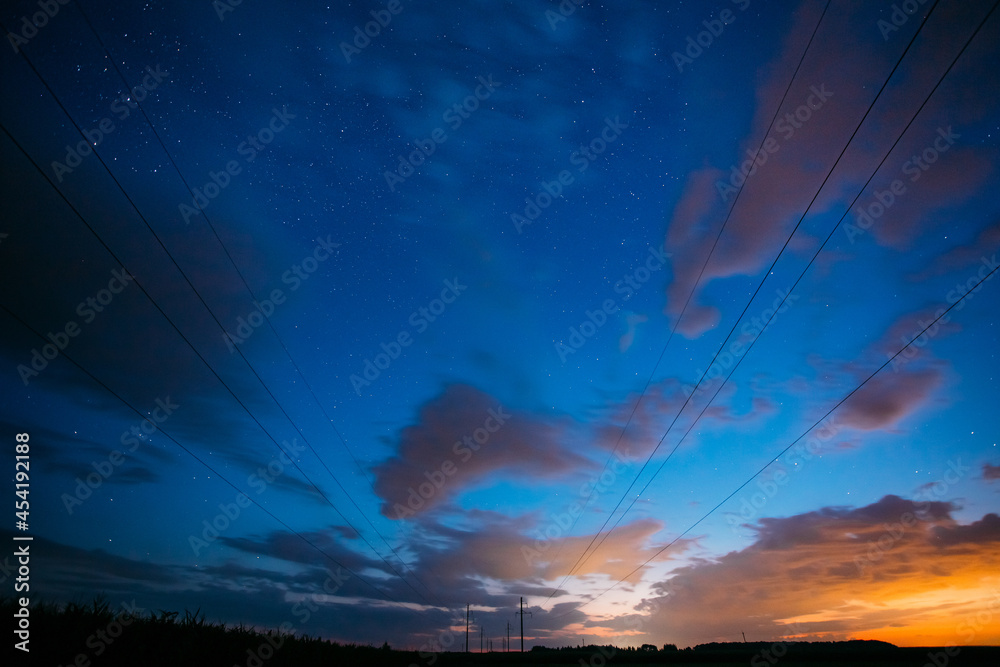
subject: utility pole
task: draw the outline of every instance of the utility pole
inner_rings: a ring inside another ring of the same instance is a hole
[[[510,650],[510,624],[508,620],[507,625],[506,650],[508,653]]]
[[[743,642],[746,643],[747,643],[746,637],[745,636],[745,632],[741,631],[741,633],[743,637]]]
[[[524,650],[524,638],[523,621],[524,614],[531,615],[533,614],[530,612],[525,612],[523,608],[523,596],[520,599],[520,611],[515,613],[520,615],[521,642],[521,652],[525,651]]]
[[[481,638],[480,636],[481,642],[481,648],[480,652],[483,653],[484,631],[484,627],[481,626],[481,633],[480,631]]]
[[[470,606],[471,605],[467,604],[467,609],[466,640],[466,652],[469,653],[469,626]]]

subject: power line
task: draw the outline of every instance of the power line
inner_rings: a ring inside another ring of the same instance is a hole
[[[730,331],[690,393],[686,398],[661,438],[649,455],[638,473],[610,514],[601,529],[589,543],[594,543],[614,514],[619,508],[669,434],[700,385],[724,348],[725,343],[736,329],[765,283],[768,276],[781,257],[817,199],[880,97],[935,9],[939,0],[935,0],[893,67],[826,175],[817,190],[768,269],[764,272],[763,277],[741,313],[736,319]],[[585,562],[586,549],[578,563]],[[676,445],[668,456],[667,461],[677,449]],[[576,564],[567,576],[572,575],[577,566]]]
[[[351,523],[326,495],[322,492],[302,469],[291,455],[286,452],[272,435],[267,430],[242,400],[239,399],[235,393],[201,354],[189,340],[159,306],[137,278],[133,276],[133,281],[136,285],[166,319],[212,373],[222,384],[244,410],[268,437],[279,451],[287,457],[292,464],[312,486],[331,506],[386,565],[393,572],[422,599],[427,599],[418,591],[403,577],[395,569],[368,541]],[[0,127],[15,145],[31,162],[36,169],[51,186],[59,193],[60,197],[69,204],[68,200],[37,163],[1,123]],[[73,210],[80,218],[89,231],[94,235],[104,248],[108,251],[118,264],[120,264],[127,273],[132,274],[125,267],[125,265],[104,241],[96,231],[75,208],[71,206]],[[149,225],[127,193],[108,168],[107,166],[97,153],[95,148],[94,152],[102,164],[128,201],[132,204],[133,208],[154,235],[155,233]],[[83,133],[65,108],[45,81],[41,77],[22,49],[20,53],[39,77],[50,93],[66,114],[70,121],[83,136]],[[221,327],[221,324],[195,289],[188,279],[188,283],[199,297],[212,316]],[[245,361],[257,377],[267,391],[277,403],[270,391],[253,369],[249,364],[245,357],[243,357]],[[156,237],[164,251],[173,259],[160,240]],[[186,279],[187,277],[174,260],[174,264]],[[6,31],[6,27],[0,21],[0,28]],[[284,412],[283,408],[278,403],[279,408]],[[291,423],[295,426],[294,422]]]
[[[577,611],[595,601],[643,568],[678,541],[726,503],[789,450],[817,426],[825,420],[844,403],[860,390],[882,370],[889,365],[903,352],[933,326],[999,270],[1000,266],[995,267],[961,297],[936,317],[857,386],[847,394],[792,442],[777,454],[732,492],[679,535],[645,561],[609,587],[583,604],[567,612],[567,614]]]
[[[294,368],[323,414],[328,424],[374,493],[378,495],[364,471],[309,382],[271,321],[269,315],[261,310],[261,314]],[[336,484],[373,530],[396,557],[407,572],[433,596],[431,589],[416,575],[369,518],[303,434],[304,442]],[[135,100],[136,105],[163,151],[187,190],[194,196],[194,190],[184,176],[177,163],[139,100]],[[255,303],[259,300],[205,210],[201,210],[206,223],[239,277],[245,289]],[[81,5],[78,1],[77,8],[88,27],[125,86],[129,87],[128,81]]]
[[[289,531],[301,539],[332,563],[346,570],[363,583],[390,601],[398,603],[400,602],[339,561],[281,519],[237,486],[203,459],[182,444],[165,430],[161,424],[155,424],[137,408],[88,370],[69,353],[63,350],[60,355],[75,366],[97,384],[116,398],[145,421],[149,422],[152,426],[216,476],[255,505]],[[43,341],[48,341],[45,336],[2,303],[0,307],[5,313]],[[6,128],[0,125],[9,138]],[[79,214],[74,207],[74,212]]]
[[[599,548],[632,508],[666,464],[669,458],[686,438],[697,424],[740,365],[747,357],[780,308],[794,291],[841,224],[850,212],[911,126],[969,46],[989,17],[989,13],[968,39],[941,76],[907,123],[870,176],[846,209],[844,214],[831,229],[823,243],[819,247],[782,299],[778,306],[764,324],[760,334],[749,344],[746,350],[730,370],[726,377],[719,385],[712,396],[689,426],[668,456],[660,465],[637,495],[597,546]],[[722,343],[724,347],[729,337]]]
[[[617,451],[623,437],[635,414],[639,404],[646,393],[672,339],[699,285],[746,184],[750,178],[749,174],[741,184],[700,270],[699,274],[673,326],[656,363],[631,411],[626,423],[618,437],[616,444],[605,465],[606,470]],[[762,138],[757,153],[761,151],[774,125],[822,23],[830,4],[828,0],[823,9],[772,117],[768,127]],[[615,508],[592,538],[574,564],[557,587],[553,588],[546,601],[550,601],[555,594],[585,561],[585,557],[635,483],[641,475],[649,461],[648,459]],[[584,506],[585,510],[593,496],[596,486],[591,489]],[[581,511],[574,519],[568,532],[572,531],[583,512]],[[683,405],[674,420],[683,412]],[[560,550],[565,544],[565,540],[560,544]]]
[[[657,556],[665,550],[674,544],[691,530],[699,524],[706,518],[720,507],[748,484],[779,458],[800,440],[809,432],[829,416],[835,410],[855,393],[859,390],[880,371],[900,354],[942,317],[964,299],[976,288],[974,287],[973,289],[966,292],[961,299],[953,304],[936,318],[916,336],[905,345],[894,355],[875,371],[859,385],[832,408],[822,417],[818,420],[798,438],[789,445],[763,467],[755,473],[745,482],[711,510],[707,513],[691,526],[660,550],[653,556],[613,585],[594,598],[574,609],[577,610],[588,604],[615,587],[620,583],[649,563]],[[966,41],[962,48],[954,58],[952,62],[939,79],[924,101],[911,117],[910,121],[906,125],[900,135],[900,136],[889,150],[866,183],[861,189],[859,193],[848,207],[845,213],[831,231],[828,235],[822,246],[816,252],[802,273],[796,281],[795,285],[797,285],[802,276],[809,267],[814,262],[816,257],[832,236],[836,229],[844,219],[845,219],[851,208],[864,191],[864,190],[874,177],[878,170],[886,160],[893,149],[898,143],[907,130],[914,121],[916,117],[928,102],[931,97],[946,77],[979,32],[992,15],[1000,3],[1000,0],[993,5],[993,6]],[[917,34],[919,34],[930,15],[933,11],[937,4],[935,1],[935,5],[931,7],[918,29],[900,58],[900,62],[916,38]],[[892,76],[892,71],[883,85],[868,111],[862,119],[862,123],[867,116],[878,97],[885,88]],[[978,283],[977,283],[976,287],[984,281],[998,269],[994,268],[991,272]],[[808,206],[812,206],[819,194],[819,191]],[[716,391],[712,398],[713,400],[718,394],[721,389],[721,385]],[[820,192],[825,184],[830,175],[829,173],[820,188]],[[654,473],[653,477],[661,471],[664,464],[661,464],[660,468]],[[699,420],[701,416],[704,413],[708,406],[706,406],[698,416]],[[848,147],[846,145],[844,150],[838,158],[838,162]],[[741,320],[746,311],[745,308],[743,314],[738,318],[737,323]],[[685,438],[693,427],[694,423],[685,434]],[[735,366],[727,377],[727,381],[735,369]],[[766,276],[770,274],[770,269],[765,274],[765,279],[766,281]],[[676,451],[677,445],[676,444],[671,454]],[[857,128],[851,138],[852,140],[857,131]],[[899,61],[893,71],[899,66]],[[763,280],[760,287],[758,287],[758,291],[763,284]],[[702,379],[706,376],[703,372]],[[629,510],[633,504],[634,506],[635,500],[629,508]],[[732,336],[732,329],[729,335]],[[850,139],[847,144],[850,145]],[[725,340],[722,345],[725,346]],[[713,358],[713,364],[716,359]],[[730,338],[727,336],[726,341]],[[801,220],[800,218],[799,224],[801,224]],[[787,243],[786,241],[785,247],[787,247]],[[833,166],[836,167],[836,162]],[[756,291],[754,295],[755,297],[757,292]],[[749,303],[747,307],[748,309],[750,304]],[[647,483],[647,488],[650,483]],[[735,324],[733,329],[735,331]],[[700,378],[698,385],[701,381]],[[858,127],[860,129],[860,123]],[[832,174],[832,168],[830,173]],[[803,220],[805,215],[803,214]],[[749,353],[749,347],[747,351]],[[608,534],[610,536],[610,530]],[[771,269],[774,265],[773,263]],[[787,294],[785,298],[787,299]],[[751,298],[752,303],[753,298]]]
[[[383,562],[394,573],[422,600],[427,601],[423,594],[413,587],[374,547],[333,502],[313,481],[293,457],[284,450],[244,403],[237,398],[241,406],[316,491]],[[176,260],[106,163],[94,146],[93,153],[112,179],[192,291],[221,330],[225,333],[225,328],[206,301]],[[311,449],[308,439],[277,399],[240,348],[235,348],[241,358],[282,413]],[[83,131],[22,48],[20,54],[80,135],[87,140]],[[31,161],[55,189],[56,186],[33,160]],[[223,381],[223,384],[235,399],[237,395]],[[199,354],[200,359],[211,369],[207,361]],[[7,32],[6,27],[0,21],[0,28]],[[185,341],[194,349],[193,345],[185,336]],[[88,225],[91,232],[96,235],[96,231]],[[221,377],[212,369],[217,378],[222,381]],[[152,300],[151,296],[144,290],[142,291]],[[115,258],[124,268],[124,263]],[[27,152],[16,143],[27,156]]]

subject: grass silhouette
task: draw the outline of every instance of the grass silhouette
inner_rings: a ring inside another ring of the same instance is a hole
[[[14,650],[31,664],[70,667],[160,666],[182,667],[219,666],[273,667],[315,665],[407,665],[417,661],[417,653],[391,651],[366,645],[342,644],[308,636],[283,634],[273,631],[263,632],[243,625],[231,626],[207,621],[200,611],[180,613],[162,610],[130,614],[123,610],[116,610],[102,597],[88,604],[71,603],[61,606],[49,603],[35,603],[30,608],[30,655]],[[0,611],[4,618],[11,619],[17,608],[14,598],[2,598],[0,602]]]

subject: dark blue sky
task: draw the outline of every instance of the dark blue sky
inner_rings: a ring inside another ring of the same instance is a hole
[[[488,635],[498,637],[524,595],[531,644],[703,642],[747,637],[875,638],[902,644],[996,643],[996,627],[966,634],[955,619],[984,610],[998,593],[997,251],[1000,245],[997,48],[1000,26],[991,2],[926,2],[911,15],[889,2],[713,3],[397,3],[188,5],[68,3],[48,17],[36,2],[5,8],[0,146],[5,208],[0,233],[3,435],[31,434],[31,528],[39,553],[32,595],[57,602],[106,596],[147,608],[202,609],[208,617],[356,641],[420,647],[449,635],[471,603]]]

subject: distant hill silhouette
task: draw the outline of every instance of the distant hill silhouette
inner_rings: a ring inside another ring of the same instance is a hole
[[[720,651],[735,650],[744,651],[748,649],[755,650],[768,649],[776,643],[780,643],[789,648],[794,648],[798,650],[827,650],[834,648],[844,651],[855,650],[866,651],[874,649],[897,649],[898,647],[891,643],[875,640],[818,641],[787,641],[776,640],[772,641],[742,642],[727,642],[723,643],[715,642],[693,646],[695,651]]]

